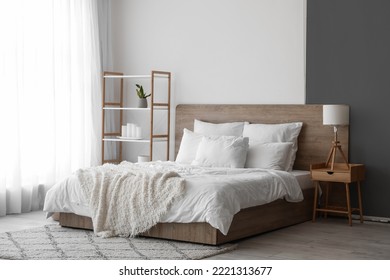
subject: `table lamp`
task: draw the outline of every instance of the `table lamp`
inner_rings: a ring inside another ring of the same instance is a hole
[[[329,167],[333,172],[336,155],[337,149],[341,153],[348,170],[349,168],[348,160],[342,150],[340,142],[337,137],[338,126],[342,126],[349,125],[349,105],[323,105],[323,125],[330,125],[334,127],[334,139],[332,142],[333,144],[331,148],[326,162],[326,166]]]

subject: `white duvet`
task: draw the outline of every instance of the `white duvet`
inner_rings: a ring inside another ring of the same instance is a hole
[[[139,163],[139,165],[161,171],[175,171],[185,179],[185,192],[183,196],[175,200],[166,214],[159,222],[176,222],[181,223],[206,222],[226,235],[228,231],[234,215],[242,209],[268,203],[278,199],[283,198],[290,202],[298,202],[303,200],[302,191],[295,176],[287,172],[262,169],[255,169],[209,168],[180,164],[173,162],[158,162]],[[72,175],[65,180],[58,183],[50,189],[46,195],[44,209],[49,215],[54,212],[70,212],[84,216],[91,216],[87,200],[83,195],[78,181],[75,175]]]

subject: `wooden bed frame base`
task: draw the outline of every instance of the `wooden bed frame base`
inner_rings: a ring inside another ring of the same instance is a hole
[[[226,236],[216,229],[211,226],[207,223],[160,223],[141,235],[143,236],[198,243],[213,245],[217,245],[236,240],[266,232],[289,226],[307,221],[312,218],[313,200],[313,189],[311,188],[303,191],[305,199],[301,202],[296,203],[286,202],[283,198],[268,204],[244,209],[235,215],[228,233]],[[59,221],[61,226],[88,229],[92,230],[93,227],[91,218],[70,213],[60,213]]]

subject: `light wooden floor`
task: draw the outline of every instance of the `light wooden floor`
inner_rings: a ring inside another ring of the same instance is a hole
[[[326,219],[318,219],[317,223],[308,222],[267,233],[248,239],[239,242],[239,249],[230,253],[213,257],[213,259],[277,259],[322,260],[326,259],[331,260],[341,259],[346,260],[382,260],[380,259],[390,260],[390,224],[366,222],[362,224],[355,220],[351,228],[345,219],[331,218]]]
[[[297,259],[301,260],[320,259],[327,259],[331,260],[340,259],[356,260],[361,259],[366,260],[368,259],[379,260],[383,259],[390,260],[390,224],[386,223],[366,222],[362,224],[355,220],[352,227],[348,226],[346,219],[329,218],[325,220],[320,218],[316,223],[308,222],[282,229],[243,240],[238,242],[238,249],[228,253],[215,256],[209,259],[273,259],[280,260]],[[30,213],[0,217],[0,232],[20,230],[26,228],[40,226],[50,223],[56,223],[50,218],[46,220],[44,212],[32,212]]]

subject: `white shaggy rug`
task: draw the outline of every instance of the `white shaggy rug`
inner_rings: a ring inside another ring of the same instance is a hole
[[[167,260],[178,259],[183,260],[200,259],[227,252],[235,249],[237,245],[231,244],[227,244],[220,246],[211,246],[149,238],[126,238],[118,237],[106,238],[96,237],[92,231],[76,229],[66,228],[56,225],[47,225],[42,227],[19,231],[0,233],[0,259],[35,260],[111,260],[119,259],[126,260],[154,260],[163,259]]]

